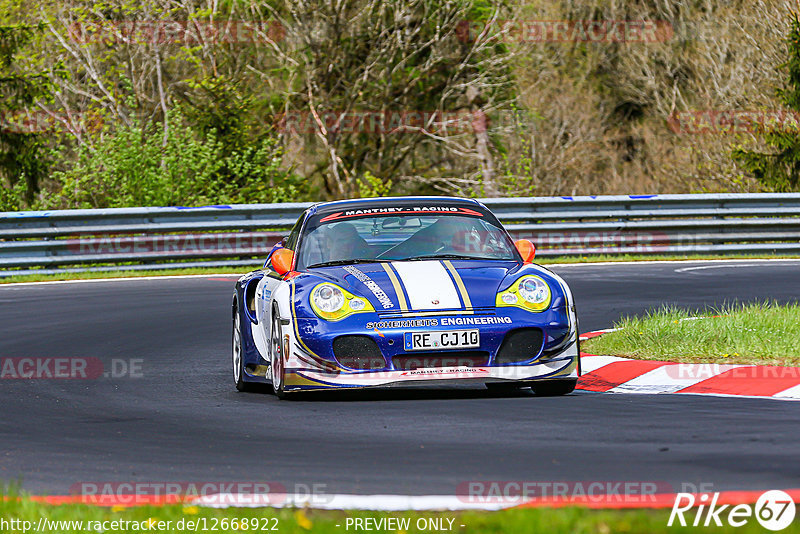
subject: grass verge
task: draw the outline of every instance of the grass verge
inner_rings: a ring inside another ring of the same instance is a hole
[[[532,509],[516,509],[497,512],[445,512],[421,513],[411,512],[321,511],[260,508],[214,509],[181,505],[103,508],[87,505],[67,505],[53,506],[27,500],[6,499],[0,503],[0,519],[5,521],[16,520],[30,523],[5,524],[1,530],[9,532],[29,532],[37,529],[40,521],[48,523],[39,532],[79,533],[92,532],[181,532],[194,531],[194,525],[198,525],[197,531],[230,532],[249,531],[291,533],[342,533],[364,531],[355,528],[352,520],[369,518],[374,521],[384,518],[408,519],[407,528],[376,528],[373,523],[371,530],[382,532],[434,532],[436,523],[426,523],[427,528],[419,528],[426,519],[439,520],[445,531],[457,533],[489,533],[506,534],[544,532],[549,534],[616,533],[645,533],[650,534],[697,531],[691,527],[667,526],[670,510],[592,510],[584,508]],[[710,532],[735,532],[740,533],[763,532],[755,518],[751,518],[744,527],[704,528]],[[796,521],[783,533],[800,532],[800,523]],[[685,515],[689,526],[694,518],[694,510]]]
[[[674,308],[664,308],[650,312],[642,318],[626,317],[613,326],[619,330],[590,340],[582,344],[582,350],[588,353],[644,359],[692,363],[716,363],[800,366],[800,306],[771,303],[729,305],[710,312],[695,313]],[[710,316],[700,319],[691,319],[697,315]]]
[[[32,274],[16,276],[0,277],[0,284],[28,282],[76,280],[163,276],[170,276],[196,274],[243,274],[257,267],[254,263],[254,267],[236,267],[198,268],[151,270],[106,271],[92,272],[69,272],[50,274]],[[672,261],[740,260],[785,259],[800,259],[800,256],[774,255],[733,255],[724,257],[704,255],[668,256],[657,255],[599,255],[595,256],[581,256],[552,258],[542,257],[535,259],[536,263],[543,265],[574,264],[608,262]]]

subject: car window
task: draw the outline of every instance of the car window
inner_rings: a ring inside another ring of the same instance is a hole
[[[306,228],[299,256],[298,268],[303,268],[328,262],[340,262],[350,260],[406,260],[421,256],[437,256],[446,257],[457,255],[479,259],[496,259],[517,260],[513,244],[503,229],[480,217],[451,214],[423,214],[411,213],[394,216],[387,215],[356,217],[345,220],[325,221],[325,218],[311,218]]]
[[[292,250],[295,250],[297,245],[303,221],[305,217],[305,213],[303,213],[298,219],[290,232],[285,248]]]

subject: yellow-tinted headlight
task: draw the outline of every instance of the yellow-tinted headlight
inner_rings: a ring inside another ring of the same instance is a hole
[[[374,307],[364,298],[358,297],[344,289],[334,284],[325,282],[314,287],[311,292],[310,299],[311,306],[316,315],[323,319],[330,321],[338,321],[348,316],[353,313],[374,312]]]
[[[515,282],[507,289],[497,294],[496,301],[496,307],[517,307],[534,312],[541,312],[549,308],[552,301],[552,294],[549,286],[541,277],[533,275],[527,275],[522,277]]]

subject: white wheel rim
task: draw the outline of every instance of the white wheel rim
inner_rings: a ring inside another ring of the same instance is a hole
[[[273,387],[276,392],[281,389],[283,376],[282,367],[282,356],[280,352],[281,335],[280,334],[280,320],[276,317],[273,318],[272,333],[272,379]]]
[[[239,317],[237,311],[234,321],[233,344],[232,353],[233,375],[235,382],[238,383],[241,378],[241,341],[239,325]]]

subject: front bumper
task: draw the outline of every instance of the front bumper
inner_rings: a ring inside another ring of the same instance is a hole
[[[566,308],[550,310],[532,317],[528,311],[502,310],[502,316],[511,321],[477,326],[457,325],[445,320],[448,316],[437,316],[438,325],[424,326],[423,330],[478,328],[481,336],[481,350],[489,355],[485,365],[455,365],[406,369],[394,368],[393,359],[404,354],[401,339],[406,328],[382,329],[366,328],[377,322],[377,318],[361,317],[349,324],[333,324],[311,318],[293,320],[291,350],[286,361],[284,387],[288,391],[324,389],[381,387],[449,382],[479,383],[531,381],[547,379],[575,379],[580,375],[577,327]],[[341,335],[359,335],[371,337],[378,344],[387,364],[382,369],[356,370],[344,367],[333,357],[332,340]],[[540,327],[544,332],[543,348],[526,362],[495,364],[495,358],[506,334],[515,328]],[[449,351],[441,351],[442,360],[446,359]],[[452,318],[476,317],[456,314]]]

